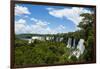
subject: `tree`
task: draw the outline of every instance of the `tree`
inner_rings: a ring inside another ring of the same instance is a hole
[[[93,55],[92,55],[94,52],[93,53],[94,49],[93,51],[94,39],[94,14],[93,13],[89,14],[91,13],[84,13],[79,16],[83,17],[82,21],[79,23],[78,27],[79,27],[82,29],[79,31],[83,32],[81,33],[85,35],[83,36],[85,40],[85,45],[86,51],[84,55],[85,55],[84,58],[85,59],[87,60],[85,61],[92,61],[93,59]]]
[[[81,29],[81,32],[82,30],[85,37],[86,42],[88,37],[89,36],[93,35],[93,31],[94,21],[94,14],[86,13],[84,13],[79,16],[83,17],[82,21],[79,23],[78,27],[82,28]],[[91,33],[91,34],[90,35],[90,33]]]

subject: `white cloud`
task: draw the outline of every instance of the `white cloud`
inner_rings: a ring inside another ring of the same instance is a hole
[[[44,21],[44,22],[40,20],[36,23],[36,24],[41,27],[44,27],[48,25],[50,23],[48,23]]]
[[[26,20],[23,19],[19,19],[19,20],[15,21],[15,31],[17,34],[20,34],[20,33],[38,33],[38,34],[40,33],[40,34],[46,34],[49,33],[48,30],[49,30],[49,27],[46,25],[51,24],[45,21],[42,21],[37,19],[37,22],[32,23],[31,25],[27,24]],[[50,32],[50,33],[52,33]]]
[[[15,21],[15,23],[19,23],[24,24],[26,23],[26,20],[22,19],[21,19],[17,21]]]
[[[19,15],[26,14],[32,14],[28,11],[30,10],[26,7],[17,5],[15,7],[15,15]]]
[[[52,7],[48,8],[45,9],[49,10],[54,10],[54,8],[50,8]]]
[[[36,22],[39,21],[35,18],[31,18],[32,21]]]
[[[82,19],[82,17],[80,17],[81,12],[82,13],[92,13],[90,11],[80,7],[81,8],[75,7],[71,7],[73,8],[69,8],[59,9],[52,9],[54,8],[51,9],[47,8],[47,9],[49,12],[49,14],[55,17],[60,18],[65,18],[70,20],[73,21],[74,24],[76,25],[80,24],[79,23]]]
[[[64,25],[60,25],[54,29],[55,31],[55,33],[67,33],[66,27]]]
[[[28,18],[30,16],[25,15],[24,18]]]
[[[65,29],[65,26],[64,25],[60,25],[59,28],[61,29]]]
[[[24,32],[25,24],[27,22],[23,19],[19,19],[21,20],[15,21],[15,32],[20,33],[20,32]]]
[[[45,21],[37,20],[37,22],[34,22],[36,23],[32,25],[31,28],[32,29],[31,32],[32,33],[44,34],[48,34],[50,32],[51,34],[50,30],[51,30],[48,26],[48,24],[51,24]]]
[[[31,25],[27,24],[27,21],[23,19],[18,19],[20,20],[15,21],[15,30],[16,34],[27,33],[31,33],[44,34],[53,34],[67,32],[65,31],[66,27],[62,25],[57,26],[54,28],[52,28],[48,26],[50,23],[45,21],[39,20],[37,18],[37,22],[32,23]]]

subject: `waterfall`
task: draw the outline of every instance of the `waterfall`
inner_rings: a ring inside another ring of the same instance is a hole
[[[84,39],[80,39],[79,43],[78,41],[77,49],[79,49],[81,54],[83,54],[83,53],[85,49],[84,43]]]
[[[68,38],[67,47],[70,48],[71,47],[71,43],[72,39],[70,38]]]
[[[75,38],[74,40],[73,38],[73,48],[75,48],[76,42]]]
[[[75,55],[78,59],[80,55],[84,53],[85,48],[84,43],[84,39],[80,39],[75,50],[73,50],[69,57],[70,60],[70,57],[74,55],[74,57]],[[71,45],[70,44],[72,40],[71,37],[69,40],[68,38],[68,43],[67,47],[69,47],[70,49]],[[74,38],[73,41],[73,47],[71,48],[75,48],[76,44],[76,40]]]
[[[59,42],[63,41],[63,37],[61,37],[59,41],[61,41]]]
[[[29,45],[32,41],[30,38],[28,41]]]

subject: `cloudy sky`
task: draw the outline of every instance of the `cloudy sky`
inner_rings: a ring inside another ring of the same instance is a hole
[[[85,13],[91,13],[91,9],[90,11],[91,8],[79,7],[71,7],[65,6],[67,7],[63,6],[46,6],[40,5],[24,4],[16,4],[15,7],[15,32],[16,34],[29,33],[44,34],[51,34],[62,33],[73,32],[80,29],[77,26],[82,19],[83,18],[79,16],[80,14]]]

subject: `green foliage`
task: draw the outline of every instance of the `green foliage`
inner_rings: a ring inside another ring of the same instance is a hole
[[[56,42],[58,43],[47,41],[47,42],[36,40],[35,45],[34,43],[27,45],[23,46],[19,46],[15,48],[15,57],[16,55],[15,60],[15,64],[17,65],[32,64],[53,64],[63,62],[65,62],[69,59],[66,59],[65,60],[65,56],[67,58],[68,56],[67,51],[69,50],[67,49],[65,44],[61,42]]]
[[[88,61],[92,61],[93,59],[93,55],[94,51],[93,48],[94,44],[94,40],[93,36],[89,36],[87,40],[87,44],[86,49],[87,51],[86,56],[85,56]]]
[[[20,46],[26,46],[28,42],[29,41],[17,39],[15,41],[15,47]]]
[[[71,58],[72,62],[78,61],[77,60],[76,56],[71,56]]]

